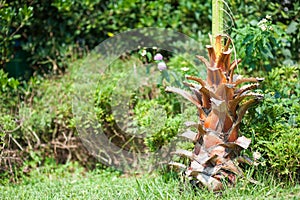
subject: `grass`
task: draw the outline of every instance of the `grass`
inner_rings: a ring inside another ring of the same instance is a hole
[[[259,184],[252,184],[244,180],[240,180],[236,186],[228,189],[219,194],[215,194],[206,190],[194,190],[187,186],[182,185],[179,179],[172,174],[168,173],[162,174],[156,173],[149,175],[141,176],[137,177],[133,176],[126,176],[119,173],[107,170],[98,170],[90,172],[85,172],[80,166],[71,164],[57,167],[49,167],[38,168],[30,173],[30,176],[23,176],[19,184],[7,184],[0,186],[0,200],[24,199],[28,200],[35,199],[124,199],[201,199],[288,199],[298,199],[300,196],[300,185],[289,186],[288,184],[280,183],[276,182],[274,177],[266,175],[257,175]]]

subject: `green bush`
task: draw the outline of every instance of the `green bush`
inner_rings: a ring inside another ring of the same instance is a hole
[[[1,68],[0,71],[0,87],[1,85],[0,92],[0,99],[1,103],[6,104],[6,106],[2,108],[10,108],[14,106],[18,101],[15,97],[17,96],[20,83],[19,82],[19,81],[13,78],[9,78],[7,73],[5,73]]]
[[[0,82],[2,87],[0,87],[0,141],[0,174],[5,173],[10,176],[12,181],[16,181],[22,170],[26,173],[32,169],[44,165],[48,158],[54,159],[58,163],[65,163],[71,160],[78,160],[82,165],[91,166],[96,163],[87,161],[92,158],[84,148],[77,135],[73,118],[72,109],[73,80],[70,74],[63,77],[58,77],[50,79],[42,79],[39,77],[32,77],[28,82],[23,81],[20,83],[16,80],[12,78],[8,78],[6,73],[0,70]]]
[[[177,134],[178,131],[182,125],[182,114],[174,115],[169,114],[169,116],[161,117],[159,116],[163,116],[164,110],[163,106],[173,106],[170,104],[160,104],[159,100],[139,100],[139,102],[136,106],[134,110],[136,115],[135,120],[139,123],[136,125],[140,126],[141,132],[145,134],[144,142],[151,152],[155,152],[161,147],[168,144]]]
[[[266,80],[262,84],[265,97],[264,101],[255,108],[251,109],[244,119],[244,124],[242,128],[243,132],[248,133],[248,136],[253,138],[254,142],[253,150],[261,153],[266,163],[271,168],[267,169],[277,174],[281,177],[289,177],[293,180],[292,178],[297,176],[299,179],[299,166],[300,150],[299,146],[300,138],[300,86],[299,82],[300,74],[300,67],[298,66],[293,67],[283,66],[283,67],[274,69],[266,76]]]
[[[83,159],[82,162],[87,162],[88,158],[84,156],[80,157],[81,153],[87,153],[80,148],[60,149],[60,144],[71,145],[80,145],[75,139],[76,133],[71,107],[72,97],[74,90],[72,84],[78,70],[75,63],[73,70],[64,76],[45,80],[33,77],[29,82],[24,82],[21,87],[15,79],[9,78],[1,70],[1,103],[8,106],[1,106],[1,128],[8,130],[16,130],[10,134],[24,149],[35,150],[37,153],[27,155],[29,166],[41,166],[45,161],[42,157],[58,156],[60,162],[65,162],[69,159]],[[299,77],[299,67],[284,67],[274,69],[266,75],[262,86],[265,94],[265,100],[255,108],[250,109],[243,122],[242,131],[254,139],[252,150],[261,152],[269,170],[278,173],[280,177],[297,176],[299,159],[299,127],[300,117],[299,96],[300,92]],[[186,109],[183,114],[178,100],[175,95],[165,94],[164,89],[165,85],[158,85],[155,81],[141,88],[125,93],[122,88],[116,89],[121,81],[128,77],[128,73],[135,65],[139,67],[143,63],[132,55],[129,60],[118,60],[113,63],[99,82],[99,87],[94,97],[96,111],[100,121],[105,119],[110,122],[114,119],[114,115],[107,114],[105,105],[112,102],[111,98],[117,95],[124,95],[131,100],[133,115],[132,121],[139,126],[141,133],[145,133],[144,143],[149,150],[155,151],[172,139],[183,129],[182,122],[197,117],[193,110]],[[186,62],[181,55],[171,57],[167,64],[170,70],[175,71],[180,78],[184,72],[181,67],[190,68],[191,73],[197,73],[191,64]],[[158,114],[152,108],[159,108],[162,113],[166,113],[165,118],[158,118]],[[145,68],[141,71],[148,77],[157,70],[154,66],[148,75]],[[10,148],[19,149],[14,142],[10,141]],[[22,103],[15,107],[21,98]],[[1,136],[1,142],[6,141]],[[70,139],[65,141],[65,136]],[[18,123],[19,119],[23,123]],[[136,130],[128,130],[133,132]]]
[[[8,137],[8,132],[9,134],[13,132],[13,130],[17,129],[18,125],[20,122],[15,117],[13,114],[18,109],[14,106],[19,102],[19,99],[17,93],[18,93],[19,81],[18,81],[13,78],[8,78],[8,75],[2,70],[0,70],[0,114],[0,150],[2,150],[2,145],[4,142],[5,137]]]
[[[269,71],[273,68],[278,66],[279,64],[278,62],[280,58],[279,55],[279,44],[280,46],[279,38],[284,31],[275,26],[277,33],[275,32],[274,27],[271,22],[269,17],[263,19],[254,26],[248,24],[240,29],[234,29],[235,33],[233,34],[234,40],[236,44],[235,46],[237,50],[237,55],[239,58],[243,58],[242,63],[244,67],[243,70],[250,72],[257,71]]]
[[[208,33],[210,25],[209,12],[210,5],[207,1],[193,2],[180,1],[176,3],[172,1],[159,1],[151,2],[143,0],[135,1],[130,0],[114,2],[116,1],[62,0],[49,1],[43,0],[39,0],[27,1],[23,0],[21,1],[5,1],[1,2],[1,32],[3,36],[3,44],[0,48],[2,65],[6,63],[19,51],[25,51],[28,55],[28,60],[31,66],[36,70],[40,70],[44,72],[50,71],[63,71],[67,66],[68,60],[73,60],[84,55],[88,51],[93,48],[105,39],[121,32],[131,29],[145,27],[154,27],[171,28],[189,35],[197,36],[199,32]],[[176,13],[171,17],[166,13]],[[18,48],[13,51],[12,50],[17,44]]]
[[[143,0],[134,1],[130,0],[119,1],[61,0],[50,1],[42,0],[0,1],[0,44],[1,68],[5,68],[17,55],[17,51],[24,51],[29,55],[27,60],[34,69],[45,71],[64,71],[71,61],[83,55],[105,39],[128,29],[153,26],[171,28],[197,38],[207,34],[210,30],[210,3],[206,1],[159,1],[151,2]],[[256,108],[250,110],[244,121],[243,131],[253,137],[254,144],[253,149],[261,152],[271,170],[282,176],[295,176],[300,173],[298,168],[299,158],[299,92],[299,67],[282,67],[281,63],[294,63],[299,60],[299,17],[299,2],[281,3],[251,0],[246,2],[242,1],[230,1],[229,5],[235,16],[237,26],[236,30],[242,33],[235,38],[236,50],[245,61],[245,67],[249,72],[258,73],[259,66],[270,68],[278,67],[266,75],[264,86],[265,100]],[[65,77],[54,77],[50,79],[32,78],[27,82],[20,83],[16,80],[7,76],[1,69],[0,74],[0,111],[1,143],[14,150],[22,148],[29,151],[44,148],[44,154],[29,155],[28,158],[43,163],[41,157],[55,155],[61,158],[59,162],[65,162],[73,157],[86,161],[86,156],[80,156],[79,150],[70,146],[80,144],[76,140],[76,132],[71,109],[71,104],[73,92],[72,81],[76,73],[76,66],[72,74],[67,69]],[[172,95],[164,93],[164,84],[149,84],[142,90],[132,90],[128,94],[132,104],[133,116],[132,121],[141,127],[141,132],[146,132],[150,127],[152,132],[145,135],[145,144],[150,150],[154,151],[174,137],[180,128],[182,119],[193,118],[194,113],[182,113],[177,99]],[[112,95],[126,94],[126,91],[116,90],[121,93],[113,93],[120,80],[126,78],[136,59],[131,55],[131,61],[118,60],[112,72],[108,71],[105,78],[100,81],[98,90],[94,97],[95,107],[100,121],[112,122],[115,118],[107,111]],[[185,55],[169,57],[167,61],[168,68],[176,73],[181,80],[186,69],[190,74],[202,73],[184,59]],[[255,25],[269,13],[271,19],[275,25],[274,32],[264,32]],[[159,121],[153,110],[156,105],[167,115],[164,120]],[[239,28],[246,23],[251,25]],[[261,13],[262,8],[267,12]],[[283,11],[287,7],[287,14]],[[6,141],[8,133],[10,138]]]
[[[64,71],[68,64],[68,60],[73,60],[84,55],[105,39],[119,33],[130,29],[146,27],[153,27],[170,28],[196,38],[200,38],[210,32],[211,28],[211,7],[210,2],[201,0],[196,2],[192,1],[150,1],[140,0],[136,1],[130,0],[119,1],[59,0],[52,1],[40,0],[34,0],[29,2],[25,0],[17,1],[1,1],[0,48],[1,66],[11,67],[7,63],[22,52],[26,55],[22,64],[27,60],[29,64],[34,70],[49,71]],[[278,59],[283,60],[287,63],[293,63],[299,59],[299,43],[300,37],[299,30],[299,18],[296,17],[299,12],[299,2],[291,2],[281,3],[261,1],[257,2],[251,0],[246,3],[242,1],[229,1],[228,5],[234,15],[230,20],[235,19],[236,28],[243,30],[244,24],[250,24],[254,25],[268,14],[271,16],[273,23],[286,33],[278,36],[280,39],[280,49],[276,52],[276,56],[280,52]],[[231,28],[226,31],[231,32]]]
[[[30,20],[32,19],[33,11],[33,7],[29,6],[25,4],[14,3],[12,2],[8,3],[5,1],[1,1],[0,4],[0,48],[0,62],[1,66],[11,60],[14,54],[14,48],[18,47],[16,40],[22,37],[21,36],[22,30],[24,26],[30,25]]]
[[[279,66],[283,63],[285,65],[298,63],[299,59],[300,51],[299,47],[300,35],[299,29],[300,25],[299,17],[300,5],[299,1],[261,1],[249,0],[245,1],[239,0],[237,1],[230,1],[228,3],[232,13],[234,14],[235,23],[236,27],[242,35],[246,35],[250,32],[243,33],[243,31],[247,31],[250,27],[255,28],[257,25],[257,23],[267,16],[271,16],[269,20],[274,26],[275,35],[273,34],[277,40],[277,46],[272,45],[277,50],[271,53],[276,57],[269,60],[270,61],[274,60],[271,67]],[[263,54],[265,54],[264,50],[259,47],[256,51],[260,50],[259,51]],[[265,45],[262,45],[267,50],[271,48]],[[267,37],[263,40],[267,40],[271,37],[267,35]],[[235,40],[235,42],[241,43],[242,41]],[[249,43],[249,36],[248,37],[248,41]],[[232,32],[229,30],[230,34]]]
[[[157,72],[159,70],[155,66],[151,68],[151,72],[147,74],[147,68],[143,65],[141,61],[132,56],[129,61],[125,61],[119,60],[113,63],[105,73],[100,80],[95,98],[96,104],[96,112],[105,134],[107,130],[106,122],[111,127],[116,127],[116,125],[120,120],[122,124],[125,124],[125,130],[119,130],[117,134],[124,134],[128,136],[133,135],[142,135],[144,145],[146,145],[150,151],[155,151],[162,146],[168,143],[177,133],[181,125],[182,120],[179,101],[171,94],[167,94],[164,90],[165,86],[161,85],[157,81],[160,75],[156,77],[151,77],[151,73]],[[140,71],[138,77],[143,81],[144,77],[148,77],[153,79],[145,82],[140,88],[135,88],[135,85],[140,84],[139,79],[136,80],[134,76],[128,76],[131,72],[133,66],[137,66],[137,71]],[[123,100],[128,101],[129,112],[126,108],[122,110],[120,105],[124,104]],[[121,85],[126,83],[124,89]],[[117,110],[114,108],[114,106],[119,106]],[[119,128],[123,128],[118,125]]]

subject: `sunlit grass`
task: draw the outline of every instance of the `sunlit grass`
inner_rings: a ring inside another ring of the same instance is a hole
[[[142,176],[127,176],[116,172],[105,170],[99,170],[91,172],[86,172],[78,166],[62,166],[55,169],[47,168],[41,168],[32,172],[29,177],[23,177],[20,183],[16,184],[8,184],[0,187],[0,199],[24,199],[28,200],[33,199],[121,199],[212,199],[298,199],[300,196],[300,185],[290,185],[287,183],[280,183],[272,176],[260,173],[255,175],[255,179],[259,182],[256,185],[246,180],[239,180],[238,184],[234,187],[228,188],[224,191],[220,193],[215,193],[205,190],[193,189],[188,185],[182,184],[181,180],[173,174],[167,173],[162,174],[158,173]]]

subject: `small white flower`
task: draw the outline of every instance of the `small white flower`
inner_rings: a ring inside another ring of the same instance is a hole
[[[266,19],[270,19],[269,20],[272,18],[270,17],[272,16],[268,15],[267,14]]]
[[[157,67],[158,67],[159,70],[162,71],[167,69],[167,67],[165,63],[163,62],[159,62]]]
[[[254,160],[257,160],[261,158],[261,153],[257,152],[254,152],[253,155]]]
[[[267,21],[268,20],[264,18],[260,21],[263,23],[266,23]]]
[[[264,31],[268,28],[267,27],[266,25],[260,25],[262,26],[258,26]]]
[[[267,21],[267,19],[263,18],[263,19],[259,21],[257,25],[259,26],[266,23]]]
[[[141,55],[144,56],[148,53],[147,52],[146,50],[142,50]]]
[[[186,72],[187,71],[190,69],[186,67],[182,67],[181,70]]]

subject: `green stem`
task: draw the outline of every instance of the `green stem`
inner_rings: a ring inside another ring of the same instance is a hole
[[[223,32],[223,11],[224,5],[223,0],[212,0],[212,33],[213,39],[216,35],[224,33]]]

